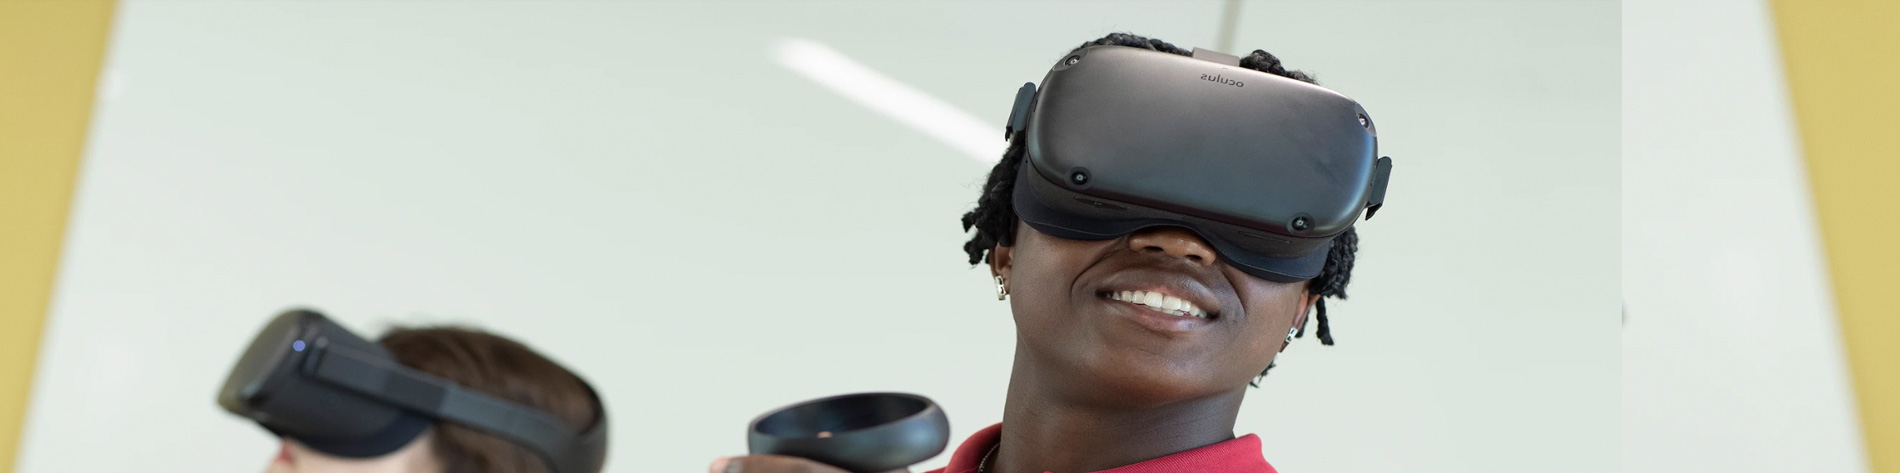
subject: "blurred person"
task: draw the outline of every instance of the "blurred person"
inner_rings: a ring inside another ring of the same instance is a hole
[[[1244,394],[1266,376],[1277,354],[1305,332],[1310,313],[1320,342],[1332,345],[1323,298],[1344,298],[1357,247],[1357,233],[1350,228],[1335,236],[1318,276],[1299,282],[1275,282],[1253,276],[1229,264],[1208,241],[1183,226],[1151,226],[1111,239],[1092,241],[1057,238],[1022,222],[1012,205],[1015,183],[1026,158],[1026,133],[1016,133],[1001,161],[992,169],[975,209],[962,216],[963,227],[976,233],[963,247],[971,264],[988,263],[1000,298],[1009,297],[1018,339],[1002,422],[979,431],[956,448],[943,473],[1137,472],[1273,472],[1256,435],[1235,436],[1234,428]],[[843,473],[830,465],[786,456],[751,455],[714,460],[711,473]],[[1205,319],[1191,330],[1159,336],[1107,315],[1145,316],[1138,310]],[[1187,56],[1191,52],[1161,40],[1117,32],[1074,49],[1103,45],[1139,48]],[[1285,68],[1276,56],[1258,49],[1240,59],[1241,67],[1317,85],[1310,75]],[[1167,292],[1168,307],[1155,307],[1145,287]]]
[[[396,327],[383,334],[376,342],[387,349],[397,363],[477,392],[550,414],[572,432],[584,432],[606,422],[604,410],[592,389],[577,375],[523,344],[500,335],[459,327]],[[280,437],[279,451],[264,470],[268,473],[552,473],[539,455],[519,444],[452,421],[407,412],[388,427],[367,438],[335,439],[307,438],[264,425]]]

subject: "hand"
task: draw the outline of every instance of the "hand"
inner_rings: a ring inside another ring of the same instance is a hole
[[[750,455],[717,459],[710,465],[709,473],[852,473],[833,466],[802,458],[776,455]],[[907,467],[884,473],[909,473]]]

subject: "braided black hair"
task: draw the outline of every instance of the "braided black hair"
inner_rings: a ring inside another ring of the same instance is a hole
[[[996,246],[1012,246],[1017,217],[1012,206],[1013,183],[1026,155],[1024,134],[1013,135],[1001,160],[993,167],[978,199],[976,208],[964,214],[961,219],[964,231],[975,230],[974,235],[963,246],[971,265],[989,262],[990,250]],[[1308,290],[1322,297],[1315,305],[1316,335],[1323,345],[1333,345],[1324,299],[1328,297],[1344,299],[1357,247],[1356,231],[1349,227],[1346,231],[1335,237],[1322,272],[1308,282]],[[1161,40],[1127,33],[1112,33],[1102,38],[1084,43],[1070,53],[1090,46],[1110,45],[1140,48],[1187,56],[1192,52]],[[1256,50],[1240,59],[1239,66],[1317,85],[1316,79],[1302,71],[1286,69],[1277,57],[1263,50]],[[1271,363],[1259,376],[1263,377],[1274,367]],[[1303,338],[1305,330],[1303,325],[1295,336]],[[1258,378],[1251,385],[1257,386]]]

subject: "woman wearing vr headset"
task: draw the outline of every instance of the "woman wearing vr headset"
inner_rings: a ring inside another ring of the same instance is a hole
[[[373,342],[360,339],[313,311],[292,311],[279,316],[261,334],[234,371],[219,401],[230,411],[253,418],[281,438],[279,453],[267,466],[266,473],[570,473],[553,470],[562,466],[579,473],[599,473],[606,416],[593,390],[575,374],[520,343],[498,335],[453,327],[395,328]],[[519,433],[478,429],[450,419],[462,415],[497,418],[495,425],[519,426],[539,419],[556,432],[548,437],[572,436],[576,432],[598,432],[592,445],[558,450],[592,458],[553,460],[520,442],[506,438]],[[423,411],[401,404],[418,395],[440,403],[477,407],[463,414]],[[378,380],[375,385],[394,387],[384,392],[353,390],[332,373],[345,378]],[[353,422],[361,433],[339,436]]]
[[[991,172],[974,210],[962,216],[963,227],[976,233],[964,246],[971,264],[988,263],[1000,299],[1007,297],[1016,323],[1017,343],[1002,423],[982,430],[955,448],[945,473],[1209,472],[1272,472],[1256,435],[1235,436],[1234,428],[1244,394],[1267,374],[1277,354],[1305,332],[1310,321],[1321,343],[1332,345],[1322,298],[1344,298],[1358,242],[1351,219],[1383,199],[1384,161],[1354,184],[1343,179],[1333,184],[1371,189],[1343,189],[1343,195],[1363,195],[1344,221],[1316,239],[1313,252],[1287,259],[1264,258],[1192,219],[1111,229],[1066,217],[1043,217],[1068,211],[1049,209],[1073,201],[1120,209],[1129,202],[1105,203],[1081,193],[1039,202],[1023,186],[1037,179],[1024,164],[1038,154],[1057,154],[1024,137],[1043,129],[1034,124],[1014,131],[1008,150]],[[1286,81],[1252,73],[1201,76],[1219,90],[1240,94],[1275,86],[1313,95],[1323,91],[1308,74],[1285,69],[1274,55],[1258,50],[1238,60],[1237,67],[1298,81]],[[1113,63],[1114,46],[1190,56],[1190,52],[1160,40],[1119,33],[1086,43],[1064,58],[1065,65]],[[712,473],[842,472],[830,466],[792,457],[757,455],[716,460]],[[1071,182],[1033,185],[1084,189],[1109,185],[1109,172],[1099,167],[1066,175]],[[1372,129],[1362,109],[1355,123],[1336,125],[1365,136]],[[1324,225],[1304,216],[1287,220],[1286,228],[1301,230]],[[1144,60],[1211,68],[1144,52]],[[1355,149],[1353,158],[1371,164],[1377,149]],[[1085,106],[1044,97],[1040,108]],[[1124,85],[1142,81],[1124,81],[1114,94],[1147,94]],[[1058,72],[1052,72],[1041,93],[1052,93]],[[1351,122],[1356,105],[1347,100],[1346,122]],[[1131,133],[1124,122],[1107,127]],[[1140,113],[1160,113],[1144,102]],[[1044,138],[1042,146],[1056,147],[1055,138]],[[1020,96],[1017,115],[1027,114]]]

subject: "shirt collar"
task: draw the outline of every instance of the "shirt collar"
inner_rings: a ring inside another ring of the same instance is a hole
[[[1137,463],[1102,471],[1096,473],[1167,473],[1188,471],[1214,473],[1276,473],[1275,469],[1264,459],[1261,443],[1257,435],[1250,434],[1238,438]],[[1000,440],[1001,424],[996,424],[976,432],[956,449],[946,467],[938,471],[942,473],[974,473],[983,458]]]

